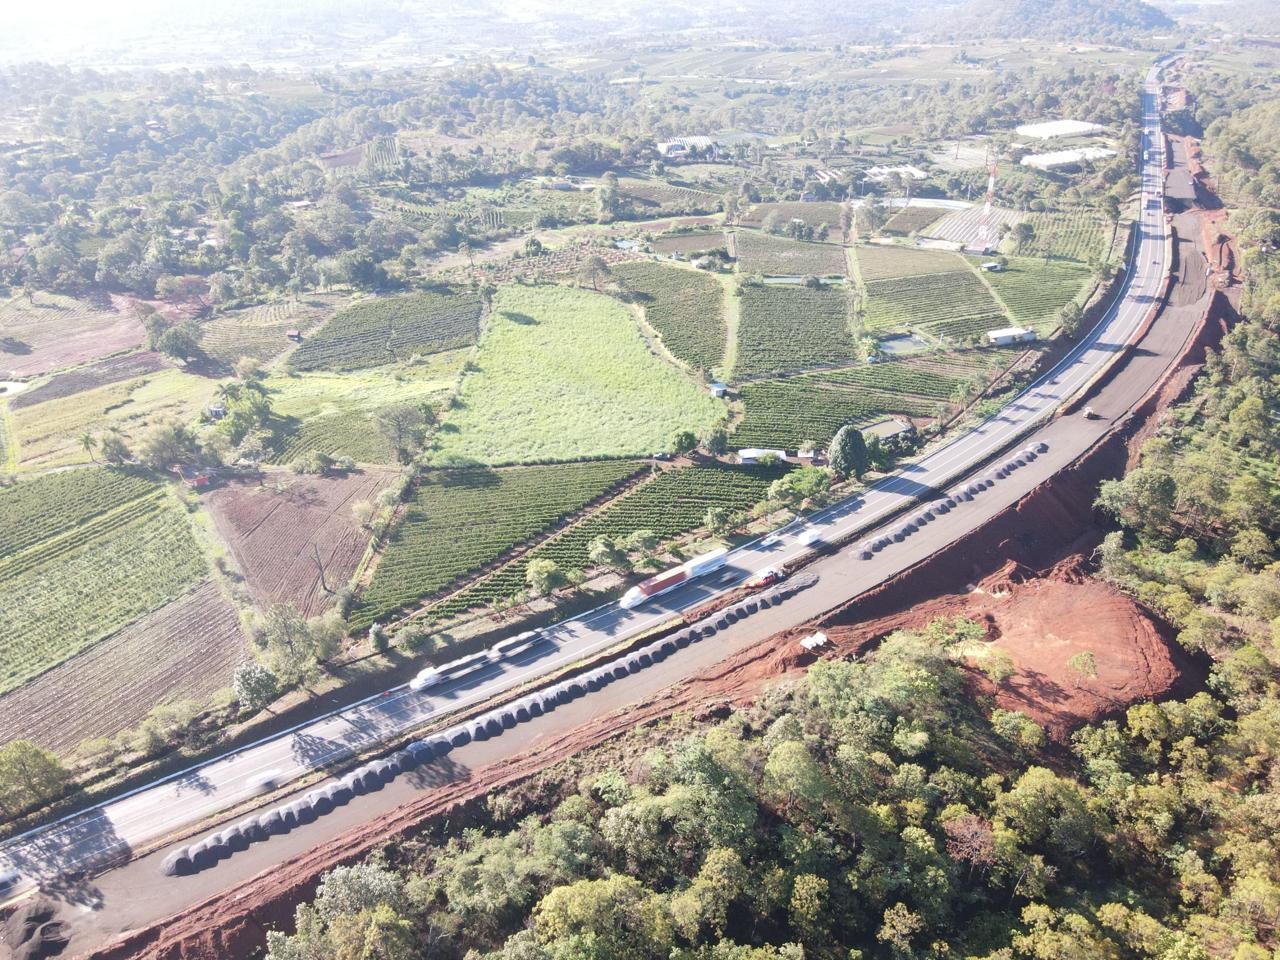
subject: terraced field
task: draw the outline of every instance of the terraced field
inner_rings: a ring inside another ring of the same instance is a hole
[[[1043,334],[1056,327],[1059,312],[1068,302],[1081,296],[1092,287],[1092,272],[1087,266],[1069,261],[1048,261],[1032,258],[1010,258],[1006,270],[987,274],[987,279],[1008,308],[1014,320],[1023,325],[1034,327]]]
[[[4,521],[0,574],[0,595],[5,597],[6,641],[0,645],[0,694],[14,688],[180,595],[206,574],[205,560],[181,511],[162,487],[114,472],[96,469],[41,476],[0,491],[0,517]]]
[[[733,233],[733,242],[740,273],[770,276],[799,276],[842,277],[846,275],[847,265],[843,248],[834,244],[797,241],[749,230],[739,230]]]
[[[656,330],[671,353],[694,369],[710,370],[720,364],[724,356],[727,334],[724,313],[724,287],[718,279],[705,273],[648,262],[637,262],[613,267],[612,275],[636,295],[644,310],[646,320]]]
[[[651,530],[665,541],[700,528],[711,506],[742,512],[764,499],[770,482],[785,472],[785,467],[745,467],[717,465],[690,467],[667,471],[610,504],[607,508],[573,526],[469,588],[445,599],[431,608],[431,617],[442,619],[521,594],[526,589],[525,572],[531,559],[550,558],[565,572],[590,569],[586,548],[595,537],[609,536],[620,540],[639,530]]]
[[[858,245],[856,252],[860,277],[863,282],[922,275],[954,272],[966,269],[964,261],[954,254],[946,251],[913,248],[908,246],[883,244]]]
[[[738,358],[734,376],[743,377],[841,362],[856,359],[851,331],[851,298],[844,288],[836,286],[817,288],[788,285],[745,286],[741,296]]]
[[[493,312],[474,361],[477,369],[464,377],[458,400],[438,433],[435,462],[442,466],[459,460],[492,464],[584,459],[588,457],[642,455],[669,448],[673,435],[684,428],[702,436],[725,417],[726,409],[683,371],[652,353],[628,309],[615,298],[585,290],[545,285],[501,287],[493,300]]]
[[[621,460],[488,470],[483,468],[431,472],[421,481],[403,519],[394,532],[350,621],[357,626],[365,626],[443,589],[460,578],[481,568],[617,486],[644,466],[641,462]]]
[[[879,280],[866,283],[865,321],[869,330],[918,330],[945,339],[966,341],[987,331],[1007,325],[1007,318],[982,281],[969,270],[961,272],[932,274],[888,280]]]
[[[267,363],[294,345],[285,334],[292,329],[297,329],[305,336],[331,315],[346,298],[310,296],[299,300],[290,300],[225,312],[203,324],[202,349],[214,359],[229,365],[244,356]]]
[[[327,369],[337,371],[352,370],[405,360],[416,354],[429,354],[471,345],[477,340],[483,303],[475,294],[426,292],[403,296],[364,300],[340,311],[299,347],[289,360],[289,365],[296,370]]]

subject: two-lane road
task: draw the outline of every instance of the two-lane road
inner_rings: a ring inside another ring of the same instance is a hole
[[[1064,403],[1107,368],[1148,318],[1165,282],[1165,226],[1156,68],[1151,69],[1144,88],[1141,211],[1123,292],[1107,315],[1063,360],[993,416],[861,492],[773,538],[755,541],[733,551],[725,570],[628,612],[610,604],[546,630],[548,642],[518,662],[497,662],[457,683],[433,689],[429,695],[398,687],[57,822],[0,845],[0,870],[13,866],[23,875],[16,890],[28,889],[38,882],[54,884],[67,872],[91,872],[127,858],[133,850],[191,826],[252,798],[264,774],[280,785],[443,716],[496,699],[505,692],[581,660],[668,621],[679,612],[714,598],[762,569],[796,559],[810,549],[801,540],[811,530],[830,543],[873,528],[919,501],[937,499],[949,486],[1043,426]],[[846,597],[822,597],[831,607]],[[897,572],[885,564],[884,577]]]

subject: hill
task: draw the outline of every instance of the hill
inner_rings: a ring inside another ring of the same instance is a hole
[[[976,3],[963,8],[957,20],[947,20],[956,26],[955,35],[985,37],[1021,37],[1045,40],[1063,40],[1096,42],[1130,40],[1137,36],[1174,27],[1174,21],[1159,9],[1141,0],[999,0],[995,3]]]

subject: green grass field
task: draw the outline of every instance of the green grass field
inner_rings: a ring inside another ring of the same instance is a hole
[[[363,626],[448,586],[452,582],[490,562],[601,495],[641,468],[641,462],[616,460],[572,464],[430,472],[420,483],[403,519],[397,527],[351,620]]]
[[[986,274],[986,278],[1018,324],[1034,327],[1043,334],[1056,327],[1059,310],[1070,301],[1082,295],[1092,285],[1092,272],[1085,265],[1063,260],[1046,261],[1035,258],[1009,258],[1008,267],[1003,271]]]
[[[584,290],[550,286],[527,287],[512,285],[500,288],[476,360],[477,369],[465,376],[457,405],[438,435],[437,463],[460,460],[493,464],[643,454],[668,448],[674,433],[683,428],[702,435],[722,419],[726,410],[683,373],[650,352],[627,308],[611,297]]]
[[[612,276],[637,295],[648,323],[657,331],[672,354],[695,369],[710,370],[720,365],[724,356],[727,333],[724,316],[724,287],[716,277],[697,271],[647,262],[620,264],[612,268]]]
[[[849,361],[856,358],[850,326],[850,298],[845,288],[834,286],[815,288],[791,285],[746,286],[741,294],[738,357],[734,375],[740,377]]]
[[[92,457],[81,447],[80,438],[84,433],[97,434],[116,426],[132,447],[155,424],[170,419],[188,422],[196,418],[215,394],[218,381],[193,375],[174,369],[164,369],[151,374],[11,411],[17,448],[16,457],[19,470],[25,471],[89,463]]]
[[[0,491],[0,596],[4,596],[5,642],[0,645],[0,693],[7,692],[182,594],[206,573],[206,561],[181,511],[161,486],[127,475],[95,468],[41,476]]]
[[[289,359],[289,366],[299,370],[352,370],[406,360],[416,354],[429,354],[466,346],[476,342],[483,305],[477,296],[468,292],[449,293],[425,292],[401,296],[362,300],[340,311],[303,343]]]

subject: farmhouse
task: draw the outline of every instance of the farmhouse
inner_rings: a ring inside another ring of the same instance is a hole
[[[210,475],[206,469],[187,465],[172,465],[169,471],[179,477],[189,489],[202,489],[208,486],[210,482]]]
[[[709,390],[712,396],[716,398],[725,398],[728,389],[726,384],[716,381],[718,382],[712,382],[709,386]]]
[[[1030,328],[1018,327],[1009,327],[989,331],[985,334],[989,345],[1007,345],[1022,342],[1028,342],[1035,341],[1037,337],[1036,331]]]
[[[909,421],[901,418],[893,417],[871,424],[862,429],[864,435],[875,437],[882,441],[886,441],[901,436],[906,436],[915,433],[916,427]]]
[[[771,457],[780,462],[786,460],[787,455],[785,450],[777,449],[745,448],[738,451],[739,462],[744,465],[751,465],[760,463],[765,457]]]

